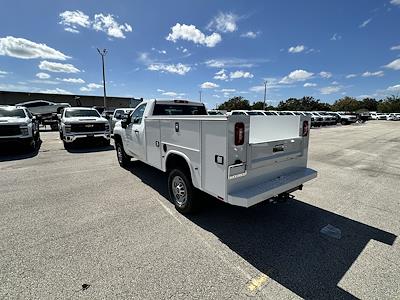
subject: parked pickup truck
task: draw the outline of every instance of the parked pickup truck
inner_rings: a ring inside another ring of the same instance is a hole
[[[32,150],[36,150],[37,143],[40,139],[39,127],[38,123],[36,119],[27,109],[22,107],[6,106],[0,106],[0,144],[7,143],[16,143],[21,144],[28,147]]]
[[[204,104],[182,100],[166,101],[151,100],[142,102],[134,111],[115,125],[114,136],[118,161],[122,167],[126,167],[132,157],[167,173],[169,195],[177,210],[182,213],[191,213],[197,205],[196,191],[201,190],[227,203],[244,207],[249,207],[274,196],[285,195],[302,187],[303,183],[317,177],[317,172],[307,167],[307,157],[309,140],[310,118],[305,116],[248,116],[244,115],[222,116],[208,116]]]
[[[354,115],[349,114],[347,113],[337,112],[333,112],[330,114],[337,116],[339,122],[343,125],[347,125],[353,123],[354,123],[357,121],[357,117]]]
[[[102,139],[105,145],[110,145],[110,126],[108,120],[100,116],[99,112],[93,108],[86,108],[78,107],[76,108],[65,108],[61,116],[59,125],[60,137],[64,144],[65,149],[72,143],[77,140],[86,139]]]

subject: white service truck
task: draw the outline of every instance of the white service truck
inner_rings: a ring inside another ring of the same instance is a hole
[[[170,198],[179,212],[186,213],[193,211],[197,203],[196,191],[201,190],[229,204],[248,207],[276,196],[285,195],[302,187],[303,183],[317,177],[317,172],[307,167],[307,159],[309,140],[310,116],[248,116],[244,115],[232,116],[208,116],[204,104],[182,100],[166,101],[151,100],[142,102],[136,109],[114,127],[114,136],[118,161],[122,167],[126,167],[132,157],[142,161],[147,164],[168,173],[168,187]]]

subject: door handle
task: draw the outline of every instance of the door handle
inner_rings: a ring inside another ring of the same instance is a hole
[[[159,147],[160,145],[159,141],[156,141],[155,144],[156,147]]]
[[[135,133],[139,133],[139,130],[134,130]]]

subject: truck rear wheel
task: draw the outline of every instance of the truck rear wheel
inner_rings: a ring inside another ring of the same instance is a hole
[[[128,156],[124,150],[122,142],[118,141],[116,143],[116,147],[117,157],[119,164],[121,167],[126,168],[128,165],[130,161],[130,157]]]
[[[175,207],[180,213],[185,214],[192,213],[195,209],[195,201],[194,188],[190,179],[190,176],[187,175],[182,171],[178,169],[174,169],[169,173],[168,182],[168,187],[170,199],[174,203]]]

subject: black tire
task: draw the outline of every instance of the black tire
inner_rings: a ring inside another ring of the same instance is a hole
[[[168,188],[170,200],[173,202],[177,211],[183,214],[188,214],[193,213],[196,209],[195,190],[189,175],[179,169],[174,169],[169,173],[168,180]]]
[[[67,143],[67,142],[63,140],[63,144],[65,149],[66,150],[70,149],[70,143]]]
[[[127,155],[124,149],[122,142],[118,141],[116,141],[115,145],[117,156],[118,162],[121,167],[126,168],[129,164],[131,159],[130,156]]]
[[[50,124],[50,126],[52,131],[56,131],[59,130],[58,124],[57,123],[54,123]]]
[[[37,145],[35,137],[33,137],[29,140],[28,145],[29,150],[34,151],[37,149]]]
[[[110,146],[111,141],[107,139],[105,139],[102,141],[102,145],[105,146]]]
[[[341,120],[341,124],[343,125],[347,125],[347,124],[346,120]]]

